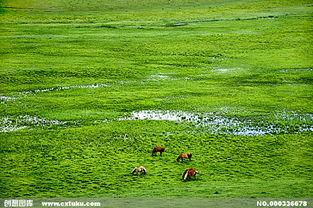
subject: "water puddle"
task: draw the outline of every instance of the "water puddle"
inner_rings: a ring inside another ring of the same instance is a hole
[[[289,72],[304,71],[313,71],[313,68],[300,68],[296,69],[283,69],[279,71],[281,72]]]
[[[63,125],[68,123],[66,121],[50,120],[37,117],[38,116],[22,115],[24,116],[12,117],[8,117],[10,116],[0,118],[0,132],[9,132],[18,130],[30,127],[51,127],[57,125]]]
[[[219,68],[221,69],[213,69],[212,72],[214,72],[216,74],[225,73],[231,70],[232,69],[223,68]]]
[[[223,74],[228,72],[233,69],[222,68],[221,69],[217,69],[205,70],[206,73],[197,74],[196,76],[198,77],[205,76],[210,76],[214,75]]]
[[[163,73],[159,72],[161,73],[151,75],[147,77],[148,78],[144,80],[147,81],[157,81],[172,80],[178,80],[176,79],[175,79],[168,75],[174,74],[172,73]]]
[[[313,131],[313,114],[305,114],[301,115],[294,112],[288,112],[278,113],[274,115],[275,119],[270,122],[263,121],[244,118],[239,118],[235,117],[229,118],[224,116],[220,113],[191,113],[180,111],[168,111],[146,110],[145,111],[133,112],[130,117],[120,118],[120,120],[164,120],[180,122],[186,122],[195,127],[195,130],[215,134],[222,134],[243,135],[250,136],[267,135],[291,133],[297,133],[305,131]]]
[[[97,88],[104,87],[108,87],[111,85],[104,83],[97,83],[99,84],[81,85],[65,86],[49,88],[32,90],[28,91],[20,92],[20,96],[18,97],[12,97],[4,96],[0,96],[0,104],[2,104],[6,102],[6,101],[10,101],[18,99],[23,97],[29,94],[34,94],[46,92],[58,91],[71,89],[80,88]]]
[[[67,86],[51,88],[42,89],[38,89],[29,91],[23,92],[23,94],[36,93],[44,92],[57,91],[70,89],[79,88],[95,88],[104,87],[108,87],[109,85],[105,83],[100,83],[98,84],[82,85]]]
[[[224,115],[227,113],[228,109],[220,109],[222,111],[205,113],[191,113],[182,111],[158,110],[148,110],[132,112],[130,116],[109,120],[95,120],[90,122],[96,123],[111,122],[115,120],[164,120],[178,122],[187,124],[190,128],[187,129],[188,133],[193,132],[204,132],[214,134],[219,134],[242,135],[248,136],[271,135],[279,134],[298,133],[308,131],[313,131],[313,114],[299,114],[295,112],[288,112],[286,111],[273,114],[271,117],[254,117],[247,118],[243,117],[228,117]],[[24,116],[10,117],[9,116],[0,118],[0,132],[9,132],[27,128],[29,129],[38,128],[61,127],[66,128],[84,123],[86,121],[65,121],[51,120],[35,116],[23,115]]]
[[[192,65],[178,64],[158,64],[161,66],[175,67],[179,67],[183,68],[187,67],[187,68],[202,69],[208,69],[211,67],[199,66]],[[215,59],[220,57],[212,57],[212,59]]]
[[[169,79],[169,76],[162,74],[156,74],[155,75],[151,75],[147,78],[149,79],[156,80],[164,80]]]
[[[4,102],[5,101],[9,101],[19,99],[15,97],[14,97],[0,96],[0,103]]]

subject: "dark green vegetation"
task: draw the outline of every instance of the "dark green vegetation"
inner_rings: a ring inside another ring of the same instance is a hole
[[[313,96],[312,89],[313,58],[312,49],[312,1],[268,0],[245,0],[239,1],[203,0],[191,3],[185,0],[157,1],[85,1],[11,0],[1,2],[3,7],[0,11],[1,30],[0,109],[0,171],[0,197],[269,197],[312,197]],[[270,125],[289,129],[283,133],[249,136],[206,132],[205,127],[197,128],[194,123],[164,120],[121,119],[141,110],[156,110],[202,114],[215,113],[229,119],[235,118],[251,121],[250,125]],[[197,179],[186,183],[181,181],[181,173],[190,166],[202,172]],[[175,160],[181,152],[193,152],[193,160],[178,164]],[[131,169],[142,165],[147,168],[147,176],[130,176]],[[151,157],[151,149],[157,145],[162,145],[166,147],[163,157]]]

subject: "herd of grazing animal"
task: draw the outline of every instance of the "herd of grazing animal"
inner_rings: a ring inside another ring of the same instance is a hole
[[[198,171],[192,168],[188,168],[190,169],[186,169],[183,173],[182,178],[183,181],[187,181],[191,179],[191,177],[195,177],[197,173],[199,173]],[[176,160],[178,163],[179,161],[183,162],[184,158],[189,158],[187,159],[191,160],[192,154],[193,153],[181,153]],[[146,174],[146,169],[142,166],[134,168],[132,172],[131,172],[134,176],[134,174],[138,175],[138,173],[142,173],[140,174],[144,175]],[[161,157],[162,155],[162,154],[165,150],[165,148],[160,146],[156,146],[158,147],[154,147],[152,151],[152,156],[157,156],[157,152],[159,152]]]

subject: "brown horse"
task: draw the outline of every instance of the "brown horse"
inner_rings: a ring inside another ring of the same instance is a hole
[[[138,167],[137,169],[137,167],[133,169],[132,173],[134,176],[135,172],[137,176],[139,172],[143,175],[147,174],[146,173],[146,169],[142,166]]]
[[[152,156],[156,156],[156,153],[159,152],[160,152],[160,156],[162,156],[163,151],[164,153],[165,148],[160,146],[156,146],[158,147],[154,147],[152,151]]]
[[[177,159],[177,161],[178,163],[180,159],[183,163],[183,161],[184,158],[189,158],[187,159],[191,160],[192,154],[193,153],[182,153],[184,154],[180,154]]]
[[[191,180],[189,179],[193,176],[195,177],[197,173],[199,173],[198,171],[192,168],[188,168],[190,169],[186,169],[183,174],[182,177],[182,178],[184,181]]]

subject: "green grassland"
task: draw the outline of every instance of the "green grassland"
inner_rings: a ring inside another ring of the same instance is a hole
[[[0,197],[222,197],[287,197],[300,198],[313,196],[312,154],[313,138],[313,102],[312,1],[308,0],[201,0],[197,1],[179,0],[144,0],[140,1],[120,0],[115,1],[101,0],[53,0],[2,0],[0,14],[0,64]],[[192,122],[166,119],[131,119],[134,112],[142,112],[146,110],[156,112],[194,113],[201,116],[209,114],[236,124],[231,127],[216,123],[217,132],[209,131],[207,126],[198,126]],[[279,129],[275,132],[251,135],[230,133],[239,128],[253,127]],[[182,182],[181,175],[185,169],[191,167],[201,171],[194,181]],[[163,157],[151,157],[151,149],[159,144],[166,147]],[[176,162],[177,155],[184,152],[193,152],[192,161]],[[142,165],[146,167],[147,175],[131,176],[132,169]]]

